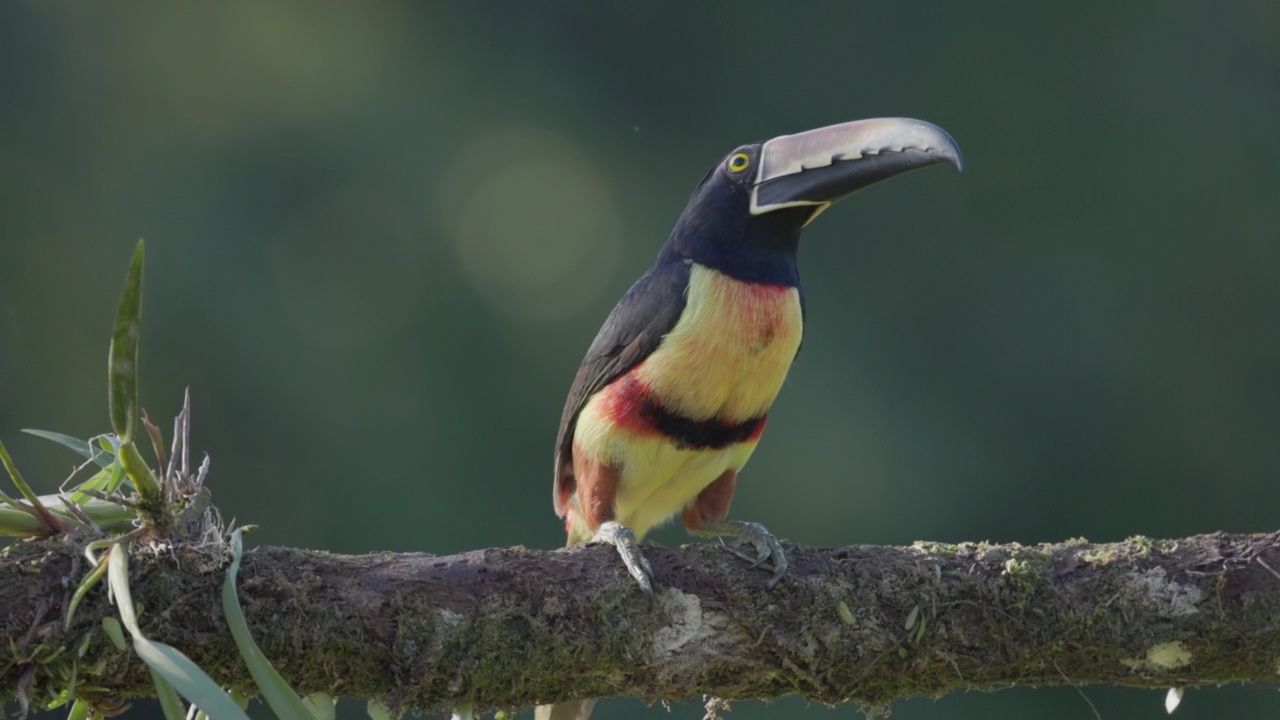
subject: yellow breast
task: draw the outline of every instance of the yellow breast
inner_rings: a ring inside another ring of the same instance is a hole
[[[802,340],[803,325],[798,288],[744,282],[695,263],[692,268],[684,313],[656,351],[636,371],[636,378],[643,382],[667,410],[691,419],[744,420],[765,415],[778,393]]]
[[[642,536],[653,526],[680,511],[726,470],[741,470],[753,452],[767,412],[780,389],[801,342],[803,328],[798,289],[788,287],[746,283],[694,263],[683,314],[656,350],[638,366],[590,399],[579,416],[574,435],[574,456],[600,462],[618,470],[613,516]],[[644,404],[652,399],[663,411],[693,421],[707,421],[725,428],[738,423],[755,428],[750,436],[724,445],[689,447],[670,437],[644,413]],[[578,521],[571,501],[569,529],[571,539],[587,539],[595,529]]]

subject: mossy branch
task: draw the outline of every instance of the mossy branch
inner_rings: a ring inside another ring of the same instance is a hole
[[[792,568],[777,589],[764,592],[769,573],[752,568],[715,544],[645,549],[662,587],[652,607],[608,547],[592,546],[550,553],[519,548],[482,550],[448,557],[394,553],[349,556],[282,548],[262,548],[244,557],[239,592],[254,636],[287,680],[300,691],[382,698],[395,708],[434,709],[470,701],[480,708],[514,708],[572,697],[613,696],[671,699],[707,694],[729,699],[800,696],[827,703],[883,704],[895,698],[1009,684],[1099,683],[1158,688],[1238,681],[1273,683],[1280,678],[1280,533],[1262,535],[1204,535],[1173,541],[1132,540],[1103,546],[1077,542],[1037,546],[921,543],[908,547],[788,548]],[[82,681],[102,688],[102,702],[152,692],[151,681],[138,659],[115,649],[102,632],[101,618],[111,612],[102,590],[85,600],[68,632],[62,630],[61,613],[84,565],[70,542],[49,540],[12,546],[0,554],[0,694],[11,698],[21,686],[34,702],[46,702],[64,687],[73,662]],[[220,682],[245,689],[249,681],[220,611],[219,592],[228,558],[223,546],[159,548],[131,560],[133,594],[147,635],[179,648]]]

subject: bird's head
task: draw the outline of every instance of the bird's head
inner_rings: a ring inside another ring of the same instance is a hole
[[[801,229],[830,205],[860,189],[915,168],[943,162],[963,165],[959,148],[945,130],[923,121],[899,117],[848,122],[741,146],[728,154],[707,173],[692,195],[659,260],[689,259],[743,280],[793,285],[797,283],[794,259]]]

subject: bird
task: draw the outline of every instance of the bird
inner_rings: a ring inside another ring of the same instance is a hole
[[[783,577],[788,564],[781,544],[762,524],[727,519],[739,475],[761,440],[768,413],[802,344],[805,308],[797,266],[797,250],[802,229],[834,203],[856,191],[909,170],[940,163],[963,164],[959,147],[947,132],[932,123],[908,118],[875,118],[837,124],[736,147],[713,166],[698,184],[655,260],[613,308],[586,353],[568,392],[555,443],[553,509],[564,519],[568,545],[602,541],[615,546],[626,569],[652,599],[654,575],[638,544],[648,531],[679,514],[688,532],[701,536],[730,536],[755,547],[755,564],[772,563],[771,588]],[[537,720],[585,720],[591,713],[593,699],[538,706]]]

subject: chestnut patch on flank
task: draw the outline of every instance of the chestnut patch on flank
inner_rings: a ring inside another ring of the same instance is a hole
[[[681,519],[688,530],[695,531],[708,522],[717,522],[727,518],[736,485],[736,471],[730,468],[699,493],[693,502],[684,509]]]
[[[573,462],[579,510],[583,523],[593,533],[597,530],[602,522],[614,519],[615,507],[615,499],[619,476],[618,469],[587,455],[575,446]]]

